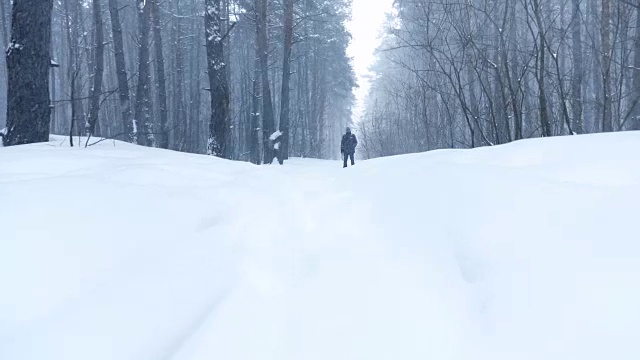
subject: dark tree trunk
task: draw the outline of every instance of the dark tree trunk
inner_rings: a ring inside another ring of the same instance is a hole
[[[540,0],[534,0],[533,2],[535,19],[538,30],[538,41],[539,41],[537,58],[538,66],[538,72],[537,76],[539,105],[539,113],[542,131],[543,136],[549,137],[553,135],[549,118],[547,98],[545,86],[546,62],[546,46],[544,24],[542,20]]]
[[[149,146],[155,146],[155,139],[153,133],[153,125],[151,115],[151,101],[150,90],[151,78],[149,62],[150,7],[150,4],[145,0],[137,0],[137,6],[139,26],[139,35],[138,80],[136,96],[135,113],[135,122],[134,133],[141,133],[137,138],[138,144]]]
[[[76,15],[79,28],[79,32],[81,39],[79,46],[85,61],[84,63],[80,62],[80,64],[85,64],[87,77],[93,70],[94,68],[94,58],[93,53],[94,47],[90,45],[94,43],[92,38],[94,33],[87,30],[87,19],[92,18],[84,13],[84,6],[81,1],[71,1],[74,5],[74,12]],[[86,81],[84,77],[78,79],[78,83],[81,87],[81,93],[76,94],[80,97],[81,107],[81,116],[78,123],[78,136],[80,136],[86,128],[86,126],[88,119],[88,105],[90,97],[84,92]]]
[[[124,140],[134,142],[135,136],[133,132],[134,127],[127,73],[126,69],[122,30],[119,14],[118,0],[109,0],[109,4],[113,39],[114,44],[115,60],[118,86],[119,98],[122,115],[123,131],[125,134]]]
[[[161,30],[160,11],[158,1],[160,0],[152,0],[151,4],[151,8],[153,24],[153,32],[156,63],[156,75],[158,83],[158,95],[160,114],[160,132],[159,147],[166,149],[169,147],[169,134],[167,125],[168,121],[167,95],[166,88],[166,81],[164,63],[163,48]]]
[[[158,81],[158,100],[160,107],[160,137],[158,145],[159,146],[164,149],[169,149],[169,130],[167,127],[168,118],[167,101],[167,83],[164,71],[164,55],[162,51],[162,29],[160,26],[160,6],[158,3],[159,0],[151,0],[151,18],[153,21],[153,43],[156,54],[156,77]]]
[[[260,133],[261,129],[260,122],[260,64],[257,56],[256,56],[254,68],[254,74],[252,84],[252,98],[251,129],[250,143],[251,160],[254,164],[261,165],[260,148]]]
[[[636,23],[635,25],[636,29],[634,43],[634,57],[633,82],[633,96],[632,100],[631,127],[630,125],[631,130],[640,130],[640,7],[638,7],[636,11]]]
[[[6,22],[6,14],[5,1],[0,1],[0,24],[2,27],[2,43],[5,49],[7,48],[8,44],[9,36],[7,27]]]
[[[11,41],[7,50],[8,92],[7,117],[7,133],[4,139],[5,145],[16,145],[48,141],[51,112],[49,93],[49,72],[51,64],[50,49],[53,0],[14,0],[12,14],[12,30]]]
[[[221,31],[222,27],[222,7],[221,0],[205,0],[205,28],[207,59],[207,68],[210,87],[211,103],[211,116],[209,126],[209,134],[207,146],[207,153],[214,156],[230,158],[229,150],[230,148],[227,143],[227,131],[229,115],[229,93],[227,79],[226,66],[224,54],[224,35]]]
[[[263,141],[263,158],[265,164],[271,164],[273,160],[273,149],[271,148],[270,137],[274,131],[274,116],[268,70],[268,34],[267,25],[268,7],[267,0],[256,0],[257,22],[257,44],[258,56],[260,64],[261,79],[262,85],[262,117],[263,121],[262,125]]]
[[[1,44],[5,50],[9,47],[8,46],[10,35],[8,32],[7,22],[6,1],[0,1],[0,24],[2,31],[2,35]],[[6,94],[7,87],[7,74],[6,61],[4,65],[0,65],[0,80],[2,83],[0,87],[2,94]],[[0,130],[6,126],[6,110],[5,113],[0,116]],[[3,100],[3,102],[6,101],[6,96]],[[0,143],[2,142],[2,138],[0,138]],[[9,5],[12,3],[8,1]]]
[[[602,132],[609,132],[613,131],[612,114],[611,81],[611,44],[610,33],[611,13],[610,0],[602,0],[602,13],[601,36],[602,69],[603,91],[603,104],[602,127]]]
[[[104,37],[103,28],[102,11],[99,0],[93,0],[93,12],[95,32],[94,33],[95,47],[94,56],[93,85],[91,89],[90,100],[90,106],[89,115],[86,127],[86,133],[88,137],[95,135],[94,134],[98,120],[100,108],[100,99],[102,91],[103,76],[104,70]]]
[[[184,99],[183,83],[185,78],[184,75],[184,68],[182,38],[182,28],[180,10],[181,9],[179,0],[174,0],[175,6],[174,10],[177,16],[174,19],[173,33],[174,53],[175,77],[173,103],[173,118],[175,131],[174,134],[174,145],[176,150],[185,151],[185,146],[187,125],[186,106]]]
[[[50,80],[50,102],[55,103],[57,99],[56,88],[56,74],[52,71],[49,72]],[[57,134],[57,130],[58,124],[56,107],[52,106],[51,114],[50,129],[50,134]],[[54,52],[54,43],[55,39],[53,37],[50,46],[50,54],[52,61],[55,61]]]
[[[518,81],[520,78],[519,74],[520,62],[517,49],[517,43],[518,25],[516,13],[517,13],[517,5],[514,1],[511,5],[510,16],[510,20],[512,27],[509,37],[509,41],[513,48],[511,57],[512,61],[512,69],[508,69],[507,71],[510,75],[509,85],[510,89],[512,108],[514,112],[514,139],[519,140],[523,138],[524,113],[519,98],[519,93],[521,86]]]
[[[200,73],[202,72],[201,65],[201,54],[202,47],[197,39],[194,44],[196,48],[196,55],[192,64],[191,72],[194,79],[192,83],[192,107],[193,111],[190,123],[189,133],[191,145],[191,151],[196,152],[202,152],[201,143],[202,138],[201,135],[202,130],[201,107],[202,85]],[[194,31],[199,28],[195,22],[193,27]]]
[[[572,122],[574,131],[578,133],[584,132],[583,127],[582,114],[583,110],[582,95],[583,73],[583,57],[581,27],[582,23],[580,9],[581,0],[573,0],[572,31],[572,43],[573,47],[572,52],[573,74],[572,85]]]
[[[64,4],[67,32],[68,58],[68,76],[70,80],[71,112],[69,131],[69,136],[70,146],[74,147],[73,138],[74,132],[79,121],[78,118],[78,110],[81,106],[81,101],[77,98],[80,91],[78,87],[78,79],[80,75],[79,55],[78,38],[79,36],[77,23],[73,23],[69,6],[70,0],[65,0]]]
[[[283,159],[288,159],[289,151],[290,119],[290,77],[291,73],[290,68],[290,63],[292,43],[293,33],[293,12],[294,0],[284,0],[284,43],[282,75],[282,81],[280,129],[283,132],[280,153]]]

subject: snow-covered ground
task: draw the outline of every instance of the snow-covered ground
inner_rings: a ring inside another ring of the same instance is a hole
[[[339,162],[294,159],[284,166],[257,166],[106,141],[88,149],[68,148],[60,138],[49,143],[0,149],[0,359],[128,360],[263,359],[293,360],[522,359],[640,359],[640,133],[627,133],[524,141],[504,146],[466,151],[441,151],[366,161],[344,171]]]

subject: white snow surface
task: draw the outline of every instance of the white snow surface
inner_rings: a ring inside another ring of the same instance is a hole
[[[43,359],[90,360],[303,359],[451,359],[588,360],[640,358],[640,237],[637,224],[640,211],[640,138],[639,132],[523,141],[503,146],[464,151],[446,150],[360,162],[345,170],[339,162],[293,159],[284,165],[261,166],[141,147],[108,140],[87,149],[66,147],[64,139],[54,138],[50,143],[0,148],[0,360]]]

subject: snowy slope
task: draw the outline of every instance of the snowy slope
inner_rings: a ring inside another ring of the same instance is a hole
[[[640,243],[636,223],[640,208],[640,133],[626,133],[523,141],[504,146],[466,151],[439,151],[366,161],[344,171],[336,162],[294,159],[283,167],[253,165],[109,142],[85,149],[67,148],[61,138],[49,143],[0,149],[0,359],[170,359],[174,360],[221,359],[640,359]]]

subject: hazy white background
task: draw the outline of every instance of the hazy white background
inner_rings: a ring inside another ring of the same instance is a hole
[[[355,90],[356,100],[357,100],[353,115],[353,121],[357,123],[363,112],[364,108],[364,101],[370,85],[369,80],[369,68],[373,63],[375,59],[374,53],[380,41],[380,37],[384,22],[387,13],[391,11],[393,0],[353,0],[353,12],[352,20],[348,26],[353,37],[352,42],[348,50],[348,54],[354,59],[354,66],[358,81],[359,88]]]

